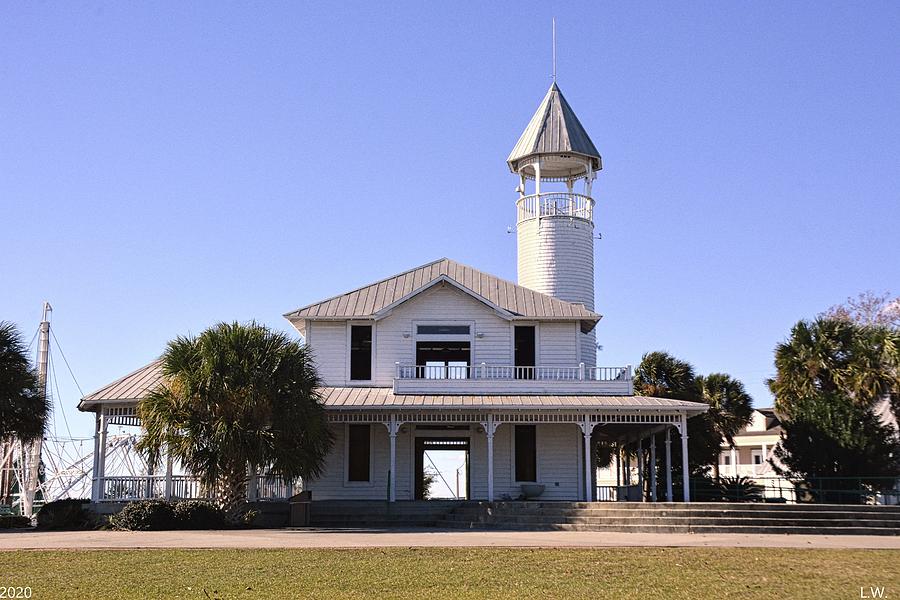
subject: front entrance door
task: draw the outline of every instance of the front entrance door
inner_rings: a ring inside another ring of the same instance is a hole
[[[415,500],[426,500],[425,489],[425,472],[426,466],[431,467],[425,456],[426,452],[448,451],[465,452],[465,490],[459,490],[459,496],[470,499],[470,479],[469,475],[470,465],[469,457],[470,437],[448,437],[444,438],[432,437],[415,437]],[[438,481],[434,483],[442,488],[450,487],[452,489],[455,485],[456,473],[443,474],[445,480],[441,482],[439,474]],[[429,467],[430,472],[435,470]],[[452,480],[447,478],[452,476]]]

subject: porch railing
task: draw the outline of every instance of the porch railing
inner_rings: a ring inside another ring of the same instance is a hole
[[[553,381],[630,381],[632,377],[630,366],[620,367],[589,367],[582,364],[575,366],[530,366],[490,365],[483,363],[476,365],[404,365],[396,363],[396,379],[464,380],[468,379],[489,380],[528,380]]]
[[[208,499],[209,495],[203,491],[199,478],[191,475],[172,475],[169,484],[165,475],[151,475],[147,476],[112,476],[102,478],[100,502],[124,502],[137,500],[156,499],[189,500]],[[262,475],[257,478],[255,499],[286,499],[302,490],[302,484],[298,481],[290,482],[274,477]]]

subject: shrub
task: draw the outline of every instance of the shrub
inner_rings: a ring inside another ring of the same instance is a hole
[[[226,518],[224,512],[217,508],[209,502],[201,501],[192,500],[188,501],[182,501],[174,503],[174,512],[175,518],[180,529],[190,529],[194,530],[207,529],[221,529],[226,527]]]
[[[177,522],[172,503],[162,500],[147,500],[128,503],[120,512],[110,517],[109,523],[114,529],[136,531],[165,530],[177,529]]]
[[[744,476],[738,476],[734,477],[722,477],[719,484],[722,496],[726,501],[739,502],[757,502],[763,500],[764,492],[764,488],[753,480]]]
[[[228,526],[225,513],[208,502],[200,501],[187,501],[169,502],[162,500],[147,500],[128,503],[119,513],[110,517],[109,523],[114,529],[135,531],[205,529],[219,529]]]
[[[83,507],[90,500],[82,499],[64,499],[51,502],[41,507],[37,515],[37,526],[42,529],[81,529],[94,528],[94,518]]]
[[[31,526],[31,521],[27,516],[5,515],[0,517],[0,529],[25,528]]]

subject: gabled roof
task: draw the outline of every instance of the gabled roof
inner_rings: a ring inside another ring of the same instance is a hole
[[[578,320],[588,322],[591,329],[602,316],[587,309],[582,305],[566,302],[521,286],[446,258],[435,261],[332,298],[300,308],[283,316],[291,320],[336,320],[356,318],[378,318],[386,315],[389,310],[440,282],[446,282],[493,308],[510,319],[523,318],[550,320]]]
[[[85,410],[98,403],[138,401],[144,397],[163,380],[161,360],[157,359],[149,364],[106,385],[81,399],[78,409]]]
[[[543,154],[553,154],[576,153],[592,159],[595,170],[599,170],[601,166],[599,153],[571,107],[565,99],[555,81],[550,88],[507,159],[511,171],[517,172],[519,161],[532,156]]]

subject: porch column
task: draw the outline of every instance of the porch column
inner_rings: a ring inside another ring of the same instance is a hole
[[[626,437],[625,452],[625,461],[624,483],[626,486],[630,486],[632,482],[631,462],[631,458],[627,446],[627,439]]]
[[[101,444],[100,446],[101,419],[102,409],[96,414],[95,419],[94,446],[94,452],[92,466],[92,483],[91,498],[92,502],[97,502],[100,496],[99,481],[99,459]]]
[[[105,469],[107,449],[108,419],[101,407],[100,424],[100,428],[98,441],[97,470],[96,474],[97,490],[97,501],[104,500],[105,476]]]
[[[644,456],[643,452],[642,439],[639,433],[637,451],[638,475],[638,484],[641,500],[639,501],[643,502],[645,498],[644,489]]]
[[[672,468],[671,465],[671,425],[666,428],[665,450],[666,476],[666,502],[673,502]]]
[[[588,502],[592,501],[593,496],[591,470],[591,438],[593,427],[589,415],[585,414],[584,419],[580,425],[583,433],[584,441],[584,456],[585,470],[584,493],[584,500]]]
[[[733,475],[736,476],[738,475],[737,453],[735,447],[731,447],[730,451],[732,467]]]
[[[616,486],[617,488],[621,486],[622,465],[621,456],[621,445],[616,441],[615,467],[616,471]],[[618,495],[618,489],[617,492]]]
[[[487,443],[487,499],[492,502],[494,499],[494,480],[493,457],[493,442],[496,429],[500,423],[494,421],[494,414],[487,414],[487,421],[480,423],[485,431]]]
[[[259,499],[259,491],[258,487],[259,479],[259,469],[251,465],[248,469],[248,483],[246,492],[247,500],[250,501],[254,501]]]
[[[165,485],[165,499],[171,501],[173,489],[173,459],[167,446],[166,455],[166,462]]]
[[[690,502],[689,475],[688,446],[687,417],[685,413],[682,413],[681,418],[681,433],[682,455],[683,479],[683,484],[684,488],[683,493],[683,499],[685,503]]]
[[[760,475],[765,472],[768,458],[768,454],[767,452],[768,448],[766,443],[762,443],[761,446],[762,463],[759,466],[758,473],[756,470],[754,471],[756,475]]]
[[[396,418],[396,414],[391,414],[389,420],[385,425],[387,427],[389,435],[390,458],[389,475],[389,485],[388,496],[389,502],[396,502],[396,440],[400,425]]]
[[[655,433],[653,433],[650,438],[650,475],[651,497],[652,502],[657,502],[657,469],[656,454]]]

